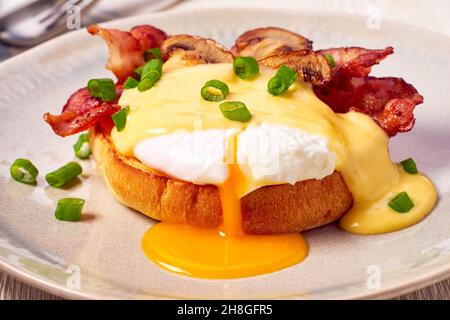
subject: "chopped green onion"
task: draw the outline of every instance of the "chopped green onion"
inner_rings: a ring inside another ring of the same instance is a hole
[[[107,78],[103,78],[101,79],[92,79],[88,81],[88,85],[87,85],[90,95],[93,97],[99,98],[104,101],[112,101],[116,99],[116,96],[115,85],[112,79]]]
[[[282,79],[275,76],[276,77],[271,78],[268,83],[268,92],[275,96],[281,95],[282,93],[286,91],[286,87],[284,82]]]
[[[63,198],[58,201],[57,206],[55,211],[55,215],[56,219],[64,221],[79,221],[81,218],[81,214],[85,201],[85,200],[78,198]]]
[[[282,65],[278,70],[276,74],[276,77],[280,78],[284,81],[286,86],[288,87],[296,80],[297,76],[297,72],[294,70],[284,65]]]
[[[72,181],[78,176],[82,173],[82,167],[76,162],[69,162],[69,163],[52,172],[48,173],[45,178],[49,185],[56,188],[60,188]]]
[[[151,59],[157,59],[161,60],[161,56],[162,57],[160,48],[152,48],[145,51],[144,56],[145,61],[147,61]]]
[[[36,184],[36,179],[39,173],[38,169],[27,159],[19,158],[14,161],[10,168],[10,173],[12,178],[17,181],[22,183],[29,184]]]
[[[224,100],[229,93],[229,89],[227,84],[219,80],[210,80],[205,83],[201,90],[201,95],[205,100],[209,101],[216,102]]]
[[[138,81],[132,77],[128,77],[124,83],[123,86],[124,89],[129,89],[136,88],[138,86],[139,82],[140,81]]]
[[[141,81],[138,86],[137,89],[141,92],[151,89],[154,85],[154,82],[152,80],[147,78],[142,80]]]
[[[141,82],[145,80],[150,80],[152,84],[152,87],[158,82],[161,76],[161,75],[158,71],[158,70],[153,69],[148,71],[142,76],[141,81]]]
[[[249,79],[253,78],[259,74],[259,67],[257,61],[252,57],[238,57],[234,60],[233,65],[233,69],[235,73],[239,78],[244,79]]]
[[[151,59],[144,65],[141,72],[141,76],[140,78],[141,80],[137,87],[140,92],[148,90],[154,86],[159,80],[161,78],[162,70],[162,61],[158,59]]]
[[[295,80],[297,76],[297,72],[294,70],[284,65],[282,65],[278,70],[274,77],[269,80],[268,85],[268,92],[276,96],[280,95],[286,91],[292,84]]]
[[[336,63],[333,56],[329,53],[328,52],[325,56],[328,61],[329,65],[333,68],[337,67],[336,66]]]
[[[411,158],[409,158],[405,160],[400,162],[405,172],[412,174],[417,174],[418,172],[415,161]]]
[[[137,79],[141,79],[140,78],[142,74],[142,71],[144,66],[142,64],[142,66],[135,68],[134,71],[133,71],[136,76]]]
[[[407,192],[402,192],[398,194],[387,204],[391,207],[391,208],[397,212],[402,213],[406,213],[411,210],[414,206],[414,205]]]
[[[130,108],[128,105],[127,107],[123,108],[112,115],[111,117],[116,127],[117,131],[121,131],[125,128],[127,119],[127,116],[129,112]]]
[[[148,61],[143,67],[141,75],[141,80],[146,78],[149,76],[146,74],[150,73],[154,73],[156,70],[159,74],[159,78],[161,76],[162,72],[162,61],[158,59],[152,59]]]
[[[230,120],[242,122],[248,122],[252,117],[251,113],[250,113],[245,104],[239,101],[228,101],[220,104],[219,107],[222,113],[225,117],[226,118]]]
[[[85,133],[79,136],[77,141],[73,146],[74,151],[76,156],[80,159],[88,159],[91,154],[91,151],[89,145],[89,134]]]

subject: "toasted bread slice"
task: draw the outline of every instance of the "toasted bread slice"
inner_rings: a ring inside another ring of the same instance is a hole
[[[213,185],[198,185],[168,177],[145,165],[136,159],[123,156],[115,149],[109,136],[99,127],[91,128],[90,137],[91,148],[98,167],[110,188],[120,202],[154,219],[174,223],[183,223],[194,226],[205,227],[219,227],[222,220],[222,214],[221,203],[218,188]],[[297,232],[313,228],[327,224],[341,217],[352,207],[353,198],[339,172],[334,173],[320,180],[315,179],[297,182],[294,186],[288,184],[262,187],[243,197],[241,201],[244,232],[252,234],[267,234]]]

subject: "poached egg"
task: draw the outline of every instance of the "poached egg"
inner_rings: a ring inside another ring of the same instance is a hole
[[[373,234],[389,232],[405,228],[423,219],[432,209],[436,200],[436,192],[431,182],[424,175],[407,173],[389,159],[388,136],[368,115],[352,111],[345,114],[337,114],[316,97],[310,85],[297,80],[284,95],[275,97],[267,93],[267,83],[276,71],[261,67],[261,73],[254,79],[247,81],[236,77],[230,63],[192,66],[163,73],[161,80],[151,90],[140,92],[136,89],[124,90],[119,103],[130,108],[125,129],[119,132],[114,128],[110,136],[117,150],[126,156],[138,158],[142,162],[175,178],[201,184],[213,184],[218,187],[222,203],[223,223],[219,229],[205,229],[162,222],[152,227],[143,237],[142,247],[147,256],[163,268],[185,275],[208,278],[232,278],[256,275],[279,270],[297,263],[306,257],[308,250],[306,242],[299,233],[261,236],[248,235],[243,232],[240,197],[262,186],[323,178],[336,170],[340,172],[353,196],[354,205],[341,221],[341,228],[352,233]],[[244,123],[227,120],[219,111],[218,104],[202,100],[199,90],[207,80],[217,79],[227,83],[230,88],[228,99],[244,102],[253,116],[250,122]],[[398,214],[386,204],[400,191],[407,191],[415,205],[407,214]]]

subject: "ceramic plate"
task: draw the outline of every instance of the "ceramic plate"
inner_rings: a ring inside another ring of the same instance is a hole
[[[412,132],[395,137],[391,142],[392,158],[397,161],[411,155],[435,183],[439,193],[439,201],[431,215],[422,222],[403,231],[377,236],[360,236],[343,232],[335,224],[304,233],[310,245],[310,254],[303,263],[271,274],[235,280],[202,280],[181,276],[164,271],[149,261],[140,250],[141,236],[155,222],[117,203],[98,174],[93,160],[82,162],[85,172],[79,183],[66,190],[48,188],[41,174],[36,188],[11,181],[8,167],[16,157],[25,157],[33,160],[43,174],[73,159],[73,137],[63,139],[56,136],[42,119],[43,112],[59,112],[67,97],[91,78],[110,75],[103,67],[107,57],[107,49],[102,41],[87,34],[84,30],[73,32],[53,40],[0,64],[0,108],[2,123],[0,127],[0,265],[3,270],[22,280],[56,294],[71,298],[342,298],[389,297],[419,288],[450,276],[450,164],[450,114],[449,91],[450,67],[449,62],[450,40],[446,37],[384,20],[380,29],[367,29],[365,18],[290,11],[242,9],[236,10],[172,11],[115,21],[107,25],[126,29],[138,24],[151,23],[171,33],[187,33],[210,37],[230,46],[237,35],[253,27],[273,25],[296,31],[315,41],[315,48],[350,45],[376,48],[394,45],[396,53],[374,69],[375,74],[403,77],[416,86],[425,97],[425,103],[417,108],[417,124]],[[83,221],[76,223],[61,222],[54,219],[55,203],[60,197],[75,196],[87,199]]]

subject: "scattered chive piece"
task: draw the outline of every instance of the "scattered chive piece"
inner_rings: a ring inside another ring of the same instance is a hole
[[[76,142],[73,146],[74,151],[76,156],[80,159],[88,159],[91,154],[91,151],[89,145],[89,134],[85,133],[79,136],[77,141]]]
[[[128,106],[118,111],[111,116],[112,119],[116,127],[119,132],[123,130],[125,128],[127,119],[127,116],[129,112],[130,107]],[[141,81],[140,85],[142,83]]]
[[[252,117],[251,113],[250,113],[245,104],[239,101],[228,101],[220,104],[219,107],[224,117],[230,120],[242,122],[248,122]]]
[[[131,77],[128,77],[124,83],[123,86],[124,89],[129,89],[136,88],[140,82],[135,79]]]
[[[93,97],[99,98],[104,101],[112,101],[116,99],[116,96],[115,85],[112,79],[107,78],[103,78],[101,79],[92,79],[88,81],[88,85],[87,85],[90,95]]]
[[[81,212],[85,202],[85,200],[78,198],[63,198],[58,201],[57,206],[55,211],[55,215],[56,219],[64,221],[71,221],[73,222],[81,220]]]
[[[276,96],[280,95],[286,91],[292,84],[295,80],[297,76],[297,72],[294,70],[284,65],[282,65],[278,70],[274,77],[268,82],[268,92]]]
[[[162,57],[160,48],[152,48],[145,51],[144,56],[145,61],[147,61],[153,59],[157,59],[161,60],[161,56]]]
[[[325,56],[328,61],[329,65],[333,68],[337,67],[336,66],[336,63],[333,56],[329,53],[328,52]]]
[[[229,93],[229,88],[227,84],[219,80],[208,80],[204,85],[201,90],[201,95],[205,100],[209,101],[216,102],[224,100]]]
[[[417,167],[415,161],[411,158],[409,158],[405,160],[400,162],[405,172],[412,174],[417,174],[418,172]]]
[[[144,65],[141,71],[140,80],[141,80],[137,87],[140,92],[148,90],[154,86],[158,82],[161,77],[162,71],[162,61],[158,59],[151,59]]]
[[[136,76],[137,79],[141,79],[140,78],[142,74],[142,71],[144,66],[139,66],[141,67],[138,67],[133,71]]]
[[[253,78],[259,74],[259,67],[257,61],[252,57],[238,57],[234,60],[233,65],[233,69],[235,73],[239,78],[244,79],[249,79]]]
[[[76,162],[70,162],[65,165],[54,171],[47,174],[45,178],[49,185],[56,188],[60,188],[72,181],[79,175],[82,173],[82,167]]]
[[[275,96],[281,95],[285,90],[286,92],[286,87],[283,81],[279,78],[275,76],[276,77],[271,78],[268,83],[268,92]]]
[[[141,75],[141,80],[147,78],[147,73],[151,73],[155,71],[155,70],[159,73],[159,77],[161,76],[162,72],[162,61],[158,59],[152,59],[148,61],[143,67]]]
[[[286,86],[288,87],[295,81],[297,76],[297,72],[294,70],[284,65],[282,65],[278,70],[276,74],[276,77],[280,78],[284,81]]]
[[[141,81],[141,82],[145,80],[150,80],[152,84],[152,87],[158,82],[161,76],[161,75],[157,70],[153,69],[146,72],[145,75],[142,76]]]
[[[38,169],[28,160],[22,158],[18,158],[13,163],[10,168],[10,173],[12,178],[17,181],[23,183],[32,185],[36,183],[36,179],[39,173]]]
[[[152,88],[154,84],[152,80],[150,79],[142,79],[137,88],[140,92],[142,92],[148,90]]]
[[[398,194],[387,204],[391,207],[391,208],[397,212],[402,213],[406,213],[410,211],[414,206],[414,205],[407,192],[402,192]]]

